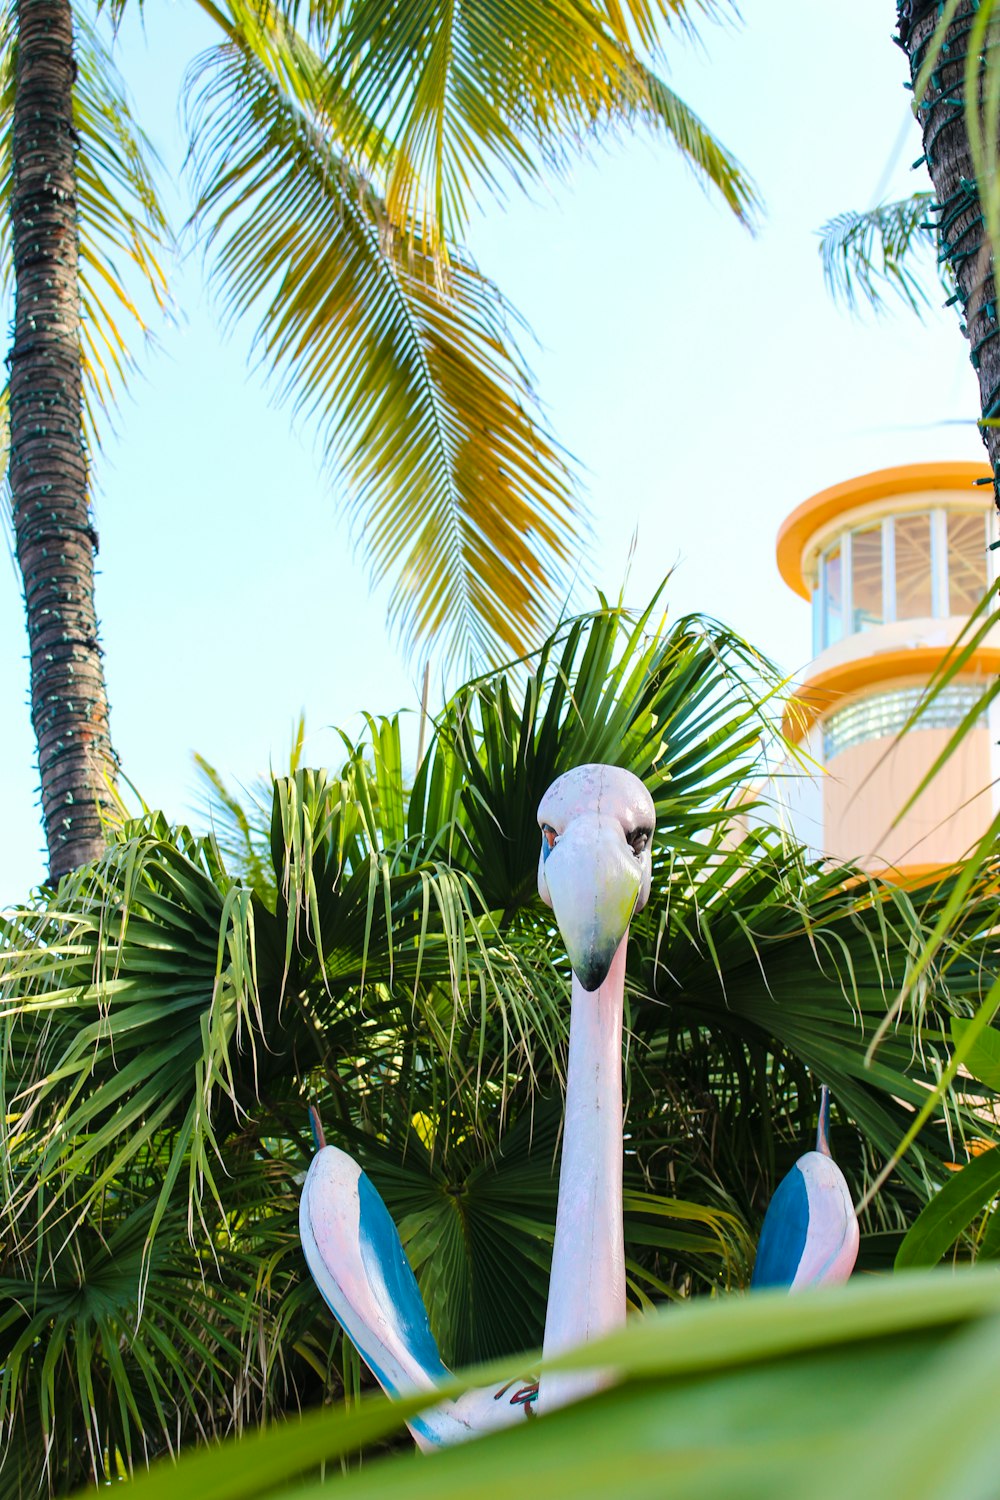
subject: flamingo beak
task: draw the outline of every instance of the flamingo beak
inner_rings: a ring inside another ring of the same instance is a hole
[[[574,972],[585,991],[597,991],[606,978],[616,952],[626,932],[644,883],[644,862],[632,852],[618,821],[592,813],[575,816],[552,845],[544,836],[538,878],[540,895],[553,909]]]

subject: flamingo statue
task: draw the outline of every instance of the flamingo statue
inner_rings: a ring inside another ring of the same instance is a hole
[[[792,1293],[809,1286],[843,1284],[853,1271],[859,1248],[859,1225],[848,1186],[842,1172],[832,1158],[829,1145],[829,1088],[822,1085],[816,1149],[803,1155],[780,1183],[767,1210],[761,1232],[751,1284],[752,1288],[785,1286]]]
[[[622,1207],[623,1122],[622,1107],[622,1039],[625,962],[629,922],[649,897],[654,808],[647,789],[634,774],[617,767],[590,763],[561,775],[544,795],[537,814],[542,837],[538,874],[539,894],[553,911],[572,966],[571,1015],[562,1160],[543,1352],[546,1357],[609,1332],[625,1321],[625,1267]],[[449,1377],[430,1330],[422,1297],[387,1208],[361,1167],[348,1154],[321,1142],[303,1185],[299,1228],[307,1263],[322,1296],[385,1391],[392,1397],[433,1388]],[[410,1430],[419,1447],[430,1449],[525,1419],[535,1388],[473,1390],[410,1419]],[[605,1373],[542,1374],[536,1407],[543,1412],[592,1392],[607,1382]]]
[[[622,1082],[623,995],[629,923],[650,896],[653,802],[639,778],[622,768],[590,763],[563,774],[548,789],[537,811],[542,839],[538,871],[539,894],[553,910],[572,968],[571,1011],[563,1147],[543,1351],[544,1358],[599,1337],[624,1323],[626,1302],[622,1191],[623,1143]],[[433,1389],[449,1378],[429,1326],[425,1306],[393,1221],[376,1189],[354,1159],[320,1137],[300,1198],[300,1234],[308,1266],[324,1299],[385,1391],[392,1397]],[[765,1218],[753,1279],[753,1286],[833,1283],[848,1279],[858,1250],[858,1226],[845,1180],[828,1152],[828,1095],[824,1087],[816,1151],[805,1154],[779,1186]],[[542,1412],[593,1393],[608,1381],[605,1371],[543,1375],[538,1386],[474,1390],[435,1405],[408,1422],[418,1447],[431,1449],[523,1420],[533,1401]]]

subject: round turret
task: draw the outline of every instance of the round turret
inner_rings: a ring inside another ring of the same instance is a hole
[[[813,656],[785,713],[784,730],[823,774],[776,780],[773,785],[796,835],[818,851],[872,869],[911,875],[954,863],[977,841],[995,813],[997,725],[993,732],[981,713],[947,763],[898,824],[895,818],[1000,668],[1000,629],[987,631],[962,662],[960,669],[902,740],[896,740],[995,576],[991,544],[996,534],[991,488],[976,486],[976,480],[990,477],[983,465],[937,462],[889,469],[856,478],[810,497],[789,516],[779,531],[776,559],[786,584],[812,604]]]

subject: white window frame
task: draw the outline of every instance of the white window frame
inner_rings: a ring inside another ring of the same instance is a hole
[[[949,611],[949,585],[947,559],[948,544],[947,531],[947,511],[942,508],[935,508],[930,511],[931,575],[931,613],[933,618],[947,618]]]
[[[819,572],[820,621],[819,632],[822,650],[835,643],[830,638],[829,620],[828,555],[834,549],[839,547],[841,568],[841,599],[840,603],[841,623],[840,641],[845,639],[848,633],[845,627],[847,623],[846,606],[849,599],[848,586],[850,581],[849,564],[849,533],[845,533],[831,542],[820,557]]]
[[[853,578],[852,555],[852,532],[848,531],[841,537],[842,559],[842,601],[841,618],[842,622],[841,641],[856,633],[853,629]]]
[[[893,517],[889,515],[882,519],[882,576],[883,614],[885,623],[895,622],[896,616],[895,555],[895,543]]]
[[[881,533],[880,537],[882,568],[881,588],[882,598],[882,624],[888,623],[890,618],[894,618],[895,602],[894,545],[891,517],[885,517],[880,523]],[[868,522],[853,528],[843,536],[842,542],[846,539],[848,543],[847,552],[849,559],[847,576],[850,584],[850,592],[846,616],[853,626],[854,614],[853,587],[853,536],[858,532],[869,532],[875,530],[875,524]],[[891,555],[893,570],[891,575],[892,589],[892,617],[888,611],[888,602],[886,560],[887,555]],[[850,635],[861,634],[861,630],[851,628]]]

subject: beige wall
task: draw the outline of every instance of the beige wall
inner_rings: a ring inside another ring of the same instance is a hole
[[[828,854],[839,860],[858,860],[871,869],[954,863],[978,841],[992,818],[992,808],[989,734],[985,727],[971,731],[897,827],[891,827],[894,818],[947,743],[953,731],[945,729],[911,730],[900,739],[879,738],[845,749],[830,761],[823,782],[825,843]]]

